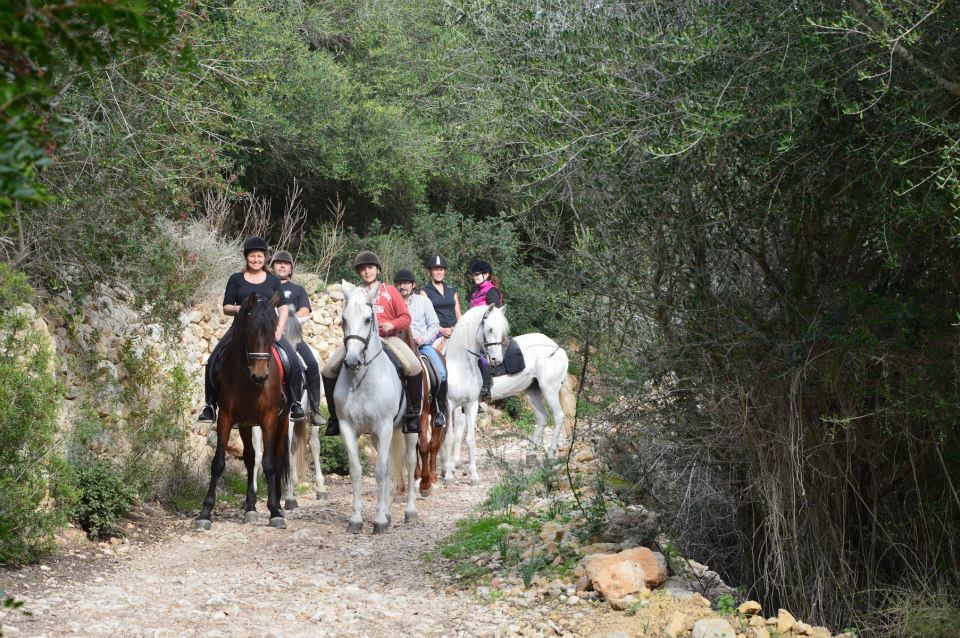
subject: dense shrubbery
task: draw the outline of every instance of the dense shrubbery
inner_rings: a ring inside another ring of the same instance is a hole
[[[91,539],[101,540],[122,534],[120,524],[128,514],[137,497],[135,490],[127,484],[119,469],[109,462],[100,459],[84,462],[73,467],[71,479],[76,493],[76,500],[70,513],[72,517],[88,535]]]
[[[32,327],[27,314],[16,312],[13,307],[33,302],[33,294],[24,276],[0,264],[0,537],[0,564],[20,563],[34,559],[52,547],[53,535],[63,518],[50,494],[61,474],[56,438],[57,417],[62,396],[61,386],[53,375],[48,346]]]

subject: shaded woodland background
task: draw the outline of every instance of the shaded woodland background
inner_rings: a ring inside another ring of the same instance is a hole
[[[605,455],[616,496],[661,510],[682,553],[710,564],[753,596],[833,627],[854,626],[888,635],[947,636],[959,625],[960,451],[958,384],[960,144],[960,5],[940,0],[583,2],[564,0],[233,1],[201,2],[35,3],[17,0],[0,9],[0,237],[3,348],[0,403],[19,407],[0,418],[0,475],[23,477],[24,449],[42,449],[54,435],[46,425],[23,429],[16,422],[53,423],[41,350],[30,368],[19,354],[30,333],[10,307],[64,289],[80,300],[102,281],[124,281],[152,312],[170,322],[211,288],[211,275],[237,266],[207,244],[209,234],[235,242],[253,201],[278,220],[296,192],[305,232],[291,235],[301,267],[340,276],[359,247],[379,249],[391,271],[439,250],[452,258],[456,280],[469,259],[484,255],[502,275],[514,332],[544,331],[591,355],[590,386],[612,428]],[[3,562],[30,560],[45,550],[62,514],[35,511],[47,487],[67,502],[71,497],[53,458],[48,467],[33,467],[29,487],[0,481],[0,489],[38,521],[22,528],[0,527]],[[42,389],[23,395],[24,379]]]

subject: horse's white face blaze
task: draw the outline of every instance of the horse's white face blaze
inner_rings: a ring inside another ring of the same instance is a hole
[[[344,281],[343,289],[346,300],[342,315],[342,323],[344,336],[345,350],[344,364],[351,370],[357,370],[363,363],[365,342],[369,343],[369,339],[377,332],[376,319],[372,305],[378,293],[376,289],[370,292]],[[346,339],[350,336],[359,337],[356,339]]]

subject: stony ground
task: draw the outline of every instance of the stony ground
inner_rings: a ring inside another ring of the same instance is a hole
[[[329,481],[330,502],[301,499],[301,508],[288,513],[288,528],[282,531],[267,527],[264,512],[259,525],[243,525],[239,511],[216,518],[211,532],[196,532],[192,521],[155,513],[151,526],[161,540],[100,545],[77,543],[49,564],[0,573],[0,584],[7,593],[25,602],[32,616],[8,612],[3,620],[3,635],[61,636],[492,636],[507,618],[468,593],[446,588],[426,572],[431,568],[423,559],[483,498],[490,485],[471,487],[466,481],[419,501],[420,522],[412,525],[395,524],[385,536],[372,536],[368,527],[359,537],[344,532],[349,512],[349,478]],[[364,497],[372,510],[374,482],[366,480]],[[394,520],[403,520],[402,505],[394,505]]]

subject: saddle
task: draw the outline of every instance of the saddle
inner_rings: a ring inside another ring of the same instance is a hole
[[[521,349],[515,340],[511,338],[504,350],[504,355],[503,362],[499,365],[495,366],[491,366],[491,375],[494,377],[520,373],[525,369],[525,360]]]

